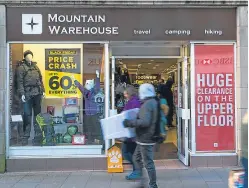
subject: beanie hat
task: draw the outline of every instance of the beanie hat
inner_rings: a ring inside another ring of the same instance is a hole
[[[33,52],[29,50],[28,50],[24,52],[24,58],[29,54],[33,56]]]
[[[142,84],[139,88],[139,96],[141,100],[145,100],[143,99],[150,97],[155,97],[156,95],[154,87],[152,84],[144,83],[146,84]]]

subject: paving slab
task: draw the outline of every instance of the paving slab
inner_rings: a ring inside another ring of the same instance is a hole
[[[220,182],[222,181],[222,177],[221,179],[217,174],[214,169],[207,168],[203,168],[201,169],[197,169],[201,176],[205,181],[214,182]]]
[[[38,183],[19,183],[15,184],[12,188],[36,188],[38,185]]]
[[[139,181],[127,181],[124,176],[130,173],[128,170],[124,173],[115,173],[113,174],[105,172],[101,172],[77,171],[71,172],[52,172],[12,173],[6,173],[0,176],[0,187],[3,188],[100,188],[134,188],[139,185]],[[194,188],[192,187],[201,188],[228,188],[228,176],[231,169],[227,168],[189,168],[187,169],[167,169],[157,170],[157,180],[159,188]],[[145,172],[145,178],[148,183],[148,177]]]
[[[227,184],[223,182],[206,182],[209,188],[228,188],[228,184]]]

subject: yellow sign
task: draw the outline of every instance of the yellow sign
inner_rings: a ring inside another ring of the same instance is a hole
[[[46,96],[49,97],[63,98],[76,97],[80,98],[82,94],[81,93],[74,84],[74,82],[72,79],[73,76],[79,83],[82,83],[81,72],[81,66],[80,49],[76,48],[74,49],[45,49],[45,64],[46,62],[45,69],[45,88]]]
[[[123,166],[123,161],[122,156],[121,149],[115,145],[113,146],[112,147],[108,149],[107,159],[108,171],[110,173],[122,173],[124,171]]]

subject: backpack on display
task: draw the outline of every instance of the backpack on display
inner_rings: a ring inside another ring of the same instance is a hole
[[[36,116],[36,120],[42,132],[42,136],[43,136],[41,145],[46,146],[55,146],[56,144],[56,137],[54,128],[53,123],[53,119],[51,115],[47,113],[41,113]]]

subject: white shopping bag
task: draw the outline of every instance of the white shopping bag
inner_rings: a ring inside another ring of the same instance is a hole
[[[132,120],[137,118],[137,116],[139,109],[137,108],[135,109],[133,109],[125,111],[120,114],[109,117],[101,120],[101,125],[104,139],[108,139],[125,138],[130,138],[135,137],[135,129],[133,128],[125,128],[123,124],[123,121],[126,119]]]

